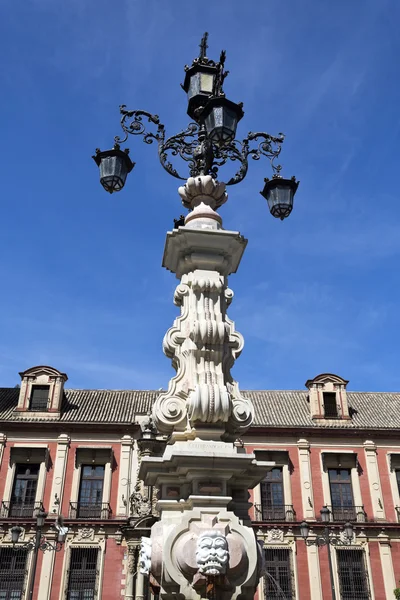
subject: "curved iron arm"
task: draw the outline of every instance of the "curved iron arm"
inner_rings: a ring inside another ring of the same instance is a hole
[[[58,541],[54,542],[47,541],[45,537],[41,537],[38,547],[42,552],[49,551],[53,551],[58,552],[63,548],[63,543]],[[35,543],[31,541],[24,544],[17,544],[12,548],[16,551],[21,549],[30,551],[35,549]]]
[[[327,545],[340,546],[347,546],[352,544],[352,540],[348,539],[344,540],[336,536],[330,536],[328,532],[327,534],[319,534],[313,539],[305,539],[306,546],[317,546],[319,547]]]
[[[173,156],[178,156],[188,163],[190,176],[209,175],[216,178],[220,167],[224,165],[230,160],[239,162],[240,166],[235,175],[228,181],[227,185],[233,185],[242,181],[247,174],[249,155],[254,160],[258,160],[263,156],[269,159],[274,174],[279,175],[282,167],[274,164],[281,151],[281,145],[284,140],[284,135],[273,136],[264,132],[249,132],[246,138],[242,141],[234,140],[225,146],[219,147],[213,144],[207,137],[204,124],[192,122],[182,131],[165,140],[165,127],[160,121],[159,116],[142,110],[127,110],[125,105],[120,105],[121,126],[125,134],[125,137],[115,136],[114,141],[117,148],[128,139],[129,135],[143,135],[143,141],[148,144],[157,141],[159,159],[162,166],[171,175],[181,180],[187,180],[181,176],[168,159],[168,152]],[[158,126],[155,133],[147,131],[144,120]],[[256,142],[256,148],[250,148],[250,142]]]

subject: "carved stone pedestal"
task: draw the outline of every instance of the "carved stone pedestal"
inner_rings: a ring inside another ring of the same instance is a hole
[[[215,210],[227,199],[224,186],[207,175],[189,179],[179,191],[184,205],[192,210],[185,220],[185,225],[168,233],[162,265],[174,273],[180,281],[175,292],[174,301],[181,311],[164,338],[163,347],[177,373],[171,380],[167,391],[160,395],[154,405],[152,416],[159,432],[169,435],[169,443],[162,457],[143,456],[138,476],[149,486],[157,485],[160,491],[157,506],[161,520],[152,527],[151,542],[142,545],[143,564],[150,564],[150,577],[160,589],[161,600],[213,598],[225,600],[253,600],[261,568],[260,552],[248,516],[248,490],[257,485],[274,463],[257,462],[255,457],[232,442],[252,424],[254,411],[250,401],[241,396],[239,388],[230,371],[243,346],[243,339],[226,313],[234,294],[228,287],[227,277],[237,270],[247,242],[238,232],[223,230],[221,218]]]

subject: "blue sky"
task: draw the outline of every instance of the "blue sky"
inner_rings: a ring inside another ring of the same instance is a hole
[[[399,390],[399,305],[400,211],[398,182],[400,129],[399,38],[399,0],[249,0],[205,0],[201,3],[181,0],[3,0],[0,7],[1,37],[1,203],[0,269],[2,285],[0,304],[0,386],[12,386],[19,382],[18,372],[36,364],[49,364],[69,373],[69,387],[108,388],[165,388],[173,370],[161,350],[162,337],[178,312],[171,301],[176,279],[160,267],[165,234],[181,211],[176,180],[166,174],[158,163],[156,150],[135,139],[128,141],[136,166],[122,192],[109,197],[101,188],[91,155],[97,146],[106,149],[119,131],[119,103],[159,114],[170,136],[186,126],[186,97],[179,85],[184,79],[183,67],[197,55],[200,37],[206,29],[210,35],[209,56],[218,58],[221,49],[226,49],[229,75],[224,88],[230,99],[244,102],[245,116],[238,127],[238,138],[253,129],[287,134],[281,157],[285,174],[302,180],[291,217],[283,222],[271,218],[259,190],[270,169],[266,161],[252,164],[245,182],[230,188],[230,200],[221,210],[226,228],[239,230],[250,240],[238,273],[229,279],[236,296],[229,312],[245,339],[245,348],[233,371],[243,389],[303,388],[305,380],[321,372],[332,371],[350,380],[350,390]]]

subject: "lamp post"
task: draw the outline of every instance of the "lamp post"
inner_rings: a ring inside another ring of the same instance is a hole
[[[273,172],[272,179],[266,178],[261,194],[267,201],[271,214],[282,220],[290,215],[293,207],[293,199],[299,184],[294,177],[286,179],[281,176],[281,165],[274,164],[280,153],[284,135],[273,136],[264,132],[250,132],[241,142],[235,139],[237,125],[244,115],[242,103],[235,103],[227,99],[223,90],[224,81],[228,73],[225,69],[226,52],[222,51],[218,63],[206,57],[208,33],[205,33],[200,44],[200,53],[190,66],[185,67],[186,74],[184,82],[181,86],[187,94],[188,100],[187,113],[193,120],[186,129],[166,140],[165,129],[158,116],[142,110],[128,110],[125,105],[120,105],[121,125],[124,133],[124,137],[114,136],[115,145],[111,150],[102,151],[98,149],[93,157],[100,170],[100,181],[105,190],[110,193],[118,192],[124,187],[127,175],[136,166],[129,156],[129,149],[121,150],[121,145],[127,140],[129,135],[142,135],[144,142],[148,144],[157,143],[159,160],[164,169],[171,175],[179,179],[185,180],[169,159],[177,156],[188,163],[190,176],[210,175],[215,179],[220,168],[230,160],[240,165],[236,173],[228,181],[226,185],[233,185],[242,181],[247,174],[249,159],[258,160],[263,156],[269,159]],[[145,121],[157,127],[154,132],[146,130]]]
[[[161,390],[152,408],[151,423],[147,424],[140,443],[145,453],[140,463],[137,477],[148,487],[160,485],[157,507],[160,519],[151,529],[151,543],[142,543],[142,561],[164,598],[181,597],[191,600],[212,595],[253,600],[262,565],[261,556],[248,516],[249,507],[247,490],[252,489],[265,477],[265,471],[274,465],[241,451],[233,442],[249,429],[254,419],[254,408],[250,399],[242,395],[230,371],[243,348],[243,338],[227,314],[234,295],[228,284],[228,276],[237,272],[247,241],[239,232],[224,229],[217,209],[227,201],[226,185],[239,184],[248,173],[249,160],[269,159],[272,169],[272,179],[266,179],[262,193],[272,215],[282,220],[291,214],[298,181],[281,176],[281,165],[275,165],[285,136],[251,131],[241,142],[236,139],[237,124],[244,117],[243,106],[226,98],[223,87],[226,76],[224,51],[217,62],[207,58],[207,32],[201,40],[199,56],[187,68],[183,87],[188,99],[187,113],[193,121],[181,132],[168,138],[158,116],[142,110],[128,110],[124,104],[120,107],[123,136],[114,138],[114,148],[106,151],[97,150],[94,159],[100,170],[100,182],[108,193],[120,191],[134,165],[127,150],[120,149],[130,135],[143,136],[144,143],[157,145],[160,164],[172,176],[185,182],[178,190],[183,206],[191,212],[175,221],[175,228],[167,233],[162,264],[180,280],[174,292],[174,303],[181,312],[163,338],[163,350],[176,372],[166,390]],[[161,457],[152,455],[155,430],[169,441]],[[216,179],[222,167],[231,161],[238,168],[226,183]],[[183,178],[173,160],[182,159],[189,171]],[[235,558],[233,568],[229,559],[229,551]]]
[[[345,546],[351,544],[353,537],[354,530],[352,524],[349,522],[345,523],[344,528],[344,540],[340,539],[338,536],[330,534],[328,523],[330,522],[330,511],[325,505],[320,511],[321,519],[325,524],[323,534],[319,534],[313,539],[308,539],[310,527],[307,521],[303,521],[300,526],[300,532],[307,546],[311,546],[314,545],[319,547],[323,546],[327,546],[329,570],[332,595],[332,600],[336,600],[336,596],[332,562],[330,546]]]
[[[31,571],[28,587],[28,600],[32,600],[36,573],[38,554],[40,549],[42,552],[49,551],[59,552],[62,548],[68,531],[68,528],[64,526],[62,514],[59,516],[54,526],[58,532],[58,535],[56,543],[51,543],[42,537],[42,529],[46,519],[49,514],[41,509],[38,510],[36,518],[36,528],[35,541],[24,544],[19,544],[18,541],[23,529],[18,526],[11,527],[11,540],[13,545],[13,549],[17,551],[23,549],[33,552]]]

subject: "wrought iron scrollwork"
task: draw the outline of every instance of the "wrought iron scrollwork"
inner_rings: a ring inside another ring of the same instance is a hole
[[[253,160],[258,160],[263,156],[269,159],[274,174],[279,175],[282,167],[274,164],[281,151],[281,145],[284,140],[284,135],[273,136],[264,132],[249,132],[247,136],[243,141],[235,140],[222,147],[218,147],[208,139],[204,124],[192,122],[182,131],[169,138],[165,139],[165,127],[160,121],[159,116],[142,110],[127,110],[125,105],[120,105],[121,125],[125,135],[123,137],[115,136],[114,141],[117,148],[126,141],[130,135],[142,135],[144,142],[148,144],[157,143],[160,163],[167,172],[176,178],[186,181],[187,177],[182,177],[172,163],[168,156],[177,157],[188,163],[190,176],[210,175],[216,179],[219,169],[229,161],[238,162],[240,166],[234,176],[226,184],[233,185],[242,181],[247,174],[250,156]],[[158,126],[155,132],[147,131],[146,122]],[[252,142],[256,142],[256,147],[251,147]]]

